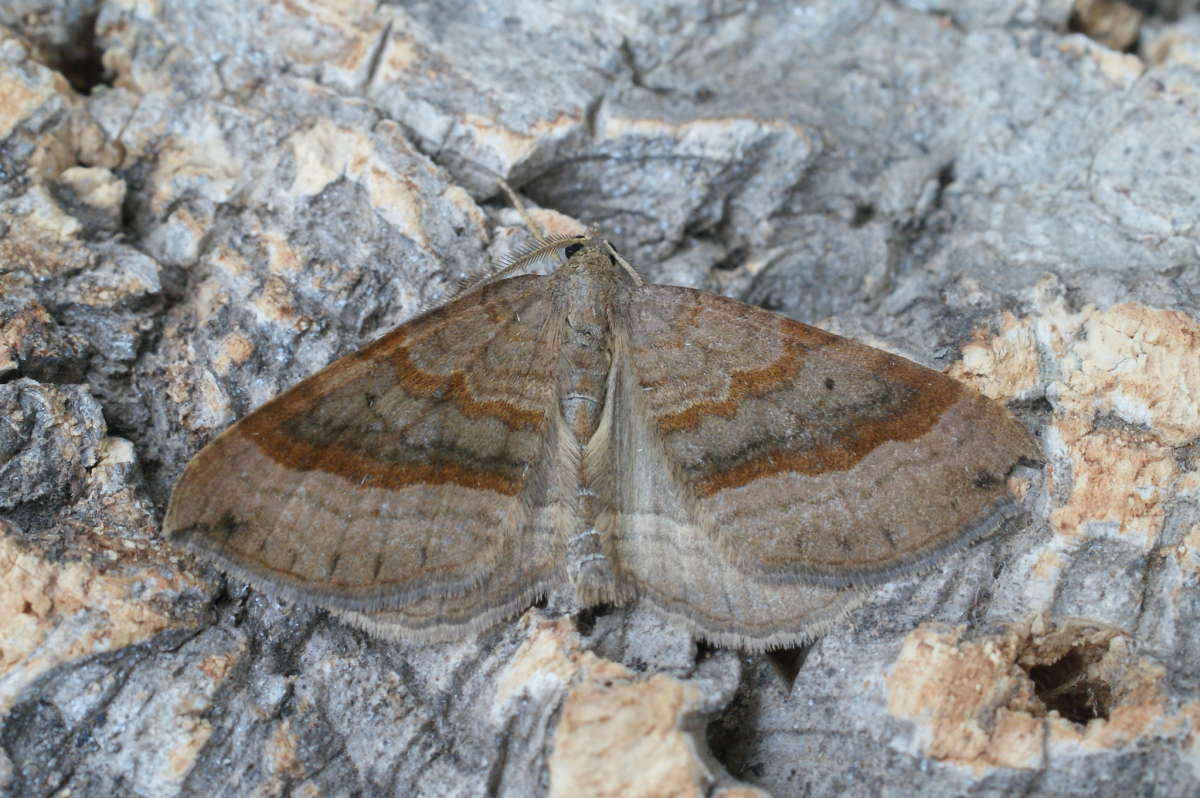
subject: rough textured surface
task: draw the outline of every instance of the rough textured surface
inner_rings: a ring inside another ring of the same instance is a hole
[[[1184,797],[1200,791],[1200,374],[1194,357],[1200,329],[1200,20],[1186,3],[1153,5],[1043,0],[767,3],[723,5],[479,3],[18,2],[0,10],[0,626],[0,790],[13,794],[270,794],[523,795],[1093,794],[1102,782],[1115,792]],[[379,643],[325,615],[251,592],[163,546],[157,528],[170,486],[199,445],[275,392],[448,294],[521,239],[515,216],[493,194],[497,172],[545,207],[601,227],[649,279],[715,289],[908,355],[1010,401],[1041,441],[1049,463],[1026,488],[1024,520],[937,570],[880,588],[843,624],[803,650],[747,657],[693,646],[683,630],[636,609],[565,620],[548,605],[478,641],[427,647]]]

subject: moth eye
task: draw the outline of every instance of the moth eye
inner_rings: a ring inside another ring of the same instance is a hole
[[[583,249],[584,244],[578,243],[574,243],[565,247],[564,254],[569,258],[573,256]]]

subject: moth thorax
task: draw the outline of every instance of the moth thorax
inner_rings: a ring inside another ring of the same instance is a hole
[[[598,428],[606,399],[606,391],[611,358],[608,303],[611,284],[587,274],[571,275],[567,283],[565,322],[559,372],[559,394],[562,414],[579,445],[585,446]]]

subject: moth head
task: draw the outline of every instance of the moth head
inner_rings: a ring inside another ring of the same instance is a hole
[[[572,269],[618,268],[628,275],[637,286],[642,284],[641,278],[610,242],[602,238],[594,230],[584,234],[561,235],[545,238],[517,251],[504,260],[503,272],[515,272],[532,271],[541,261],[552,260],[557,267]]]
[[[557,235],[540,239],[516,250],[503,259],[504,271],[509,272],[531,271],[540,263],[547,260],[555,261],[556,266],[568,261],[594,246],[594,239],[587,235],[573,234],[569,235]]]

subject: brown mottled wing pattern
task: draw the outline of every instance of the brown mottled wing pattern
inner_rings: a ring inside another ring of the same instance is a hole
[[[615,444],[638,466],[618,478],[626,560],[640,564],[639,589],[649,595],[665,580],[688,586],[667,571],[704,566],[692,560],[710,549],[720,554],[717,571],[731,570],[764,595],[788,585],[836,588],[881,582],[993,530],[1012,509],[1006,478],[1019,460],[1039,457],[1032,439],[1004,408],[950,378],[912,362],[730,299],[682,288],[649,286],[630,291],[624,312],[623,401],[640,407],[616,415],[626,420]],[[714,598],[702,589],[671,600],[703,615]],[[677,547],[684,565],[657,566],[654,559]],[[656,468],[663,474],[654,494],[639,487]]]
[[[614,338],[613,376],[609,398],[612,435],[601,449],[589,450],[589,464],[606,478],[597,484],[597,492],[610,502],[622,585],[710,642],[752,650],[799,644],[824,630],[860,601],[858,591],[803,584],[772,583],[742,572],[709,529],[699,524],[687,485],[680,480],[680,471],[650,422],[642,395],[645,391],[638,378],[639,366],[628,356],[632,347],[628,328],[618,325]],[[692,372],[678,375],[678,379],[704,378]]]
[[[572,485],[564,491],[558,439],[556,381],[561,332],[541,276],[525,276],[490,284],[409,323],[311,377],[259,408],[213,441],[192,460],[174,492],[165,522],[168,536],[256,583],[273,587],[302,600],[356,614],[378,613],[378,622],[402,627],[407,623],[436,637],[439,626],[479,628],[472,621],[512,612],[561,577],[564,531],[573,528]]]

